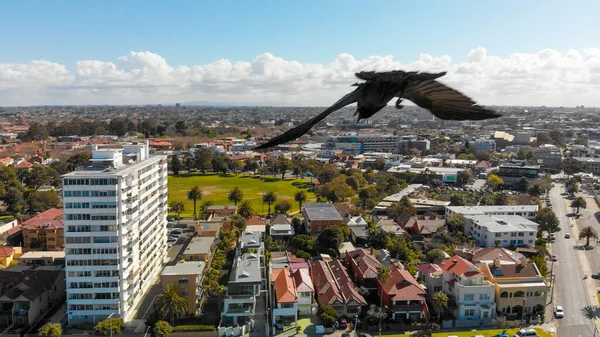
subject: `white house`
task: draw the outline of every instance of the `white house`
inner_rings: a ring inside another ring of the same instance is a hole
[[[285,267],[286,268],[277,268],[272,270],[271,279],[272,287],[274,288],[272,306],[272,326],[287,326],[295,324],[297,322],[298,314],[298,297],[297,295],[293,277],[291,276],[289,268]]]
[[[442,277],[442,291],[448,295],[453,297],[457,306],[454,313],[458,321],[472,321],[468,323],[463,323],[463,326],[483,326],[490,325],[492,319],[496,317],[495,290],[495,285],[484,279],[485,275],[472,263],[457,255],[445,260],[439,265],[442,270],[442,274],[436,273],[431,273],[425,277]],[[425,283],[433,284],[438,283],[430,280]],[[428,291],[433,291],[433,289],[428,289]]]
[[[294,236],[295,232],[293,227],[284,214],[278,214],[270,223],[269,235],[275,238],[279,237],[280,238],[288,238]]]

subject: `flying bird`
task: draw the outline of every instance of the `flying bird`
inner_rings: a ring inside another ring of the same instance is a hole
[[[357,109],[353,116],[358,115],[358,120],[369,118],[386,106],[391,99],[398,97],[395,105],[397,109],[403,109],[401,103],[404,97],[422,108],[428,109],[432,114],[443,120],[482,120],[501,117],[501,114],[478,105],[470,98],[459,92],[435,80],[447,74],[445,72],[435,73],[397,71],[381,72],[365,71],[354,74],[360,79],[366,81],[351,86],[357,86],[356,90],[346,95],[317,116],[254,148],[256,150],[265,149],[294,140],[308,132],[316,124],[332,113],[352,103],[357,103]]]

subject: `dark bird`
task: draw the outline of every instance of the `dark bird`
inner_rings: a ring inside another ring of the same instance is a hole
[[[369,118],[386,106],[391,99],[398,97],[395,105],[397,109],[402,109],[401,100],[405,98],[426,109],[439,118],[446,120],[480,120],[498,118],[501,114],[478,105],[471,99],[463,94],[435,80],[444,76],[446,72],[436,73],[414,72],[406,72],[397,70],[388,72],[361,72],[354,74],[360,79],[366,82],[352,84],[357,86],[356,90],[346,95],[324,111],[306,122],[287,131],[256,147],[255,150],[268,148],[291,141],[308,132],[313,126],[333,112],[342,108],[347,105],[357,102],[357,109],[354,116],[358,115],[358,120]]]

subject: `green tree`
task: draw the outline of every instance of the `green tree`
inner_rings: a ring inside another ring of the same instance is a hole
[[[493,190],[497,190],[499,186],[503,185],[503,181],[500,177],[495,174],[490,174],[487,180],[487,185]]]
[[[447,218],[446,223],[449,232],[453,233],[457,232],[462,233],[464,230],[465,219],[463,214],[453,214]]]
[[[187,199],[193,201],[194,213],[194,219],[197,219],[197,201],[202,199],[202,191],[199,186],[195,185],[193,188],[188,191],[187,195]]]
[[[373,199],[377,198],[378,192],[375,186],[371,185],[360,190],[358,196],[361,203],[361,208],[365,209],[366,210],[368,205],[371,209],[370,205],[374,204]]]
[[[171,211],[177,214],[178,221],[180,219],[180,215],[184,210],[184,203],[181,201],[174,201],[170,203]]]
[[[68,167],[69,165],[70,171],[72,171],[79,167],[89,165],[91,157],[91,153],[87,152],[83,151],[85,152],[80,152],[70,157],[67,161],[67,162]]]
[[[291,208],[291,207],[290,203],[286,200],[282,200],[275,205],[275,212],[286,214]]]
[[[241,201],[243,198],[243,192],[238,186],[235,187],[229,191],[228,196],[228,200],[232,202],[237,206],[237,203]]]
[[[328,305],[327,305],[320,307],[317,313],[318,316],[328,328],[332,326],[334,322],[336,322],[338,318],[338,314],[336,310],[332,307]]]
[[[315,241],[313,237],[309,235],[304,234],[300,234],[293,237],[290,243],[290,245],[296,249],[297,250],[301,250],[307,252],[311,252],[314,248]]]
[[[209,207],[214,205],[214,201],[210,200],[204,200],[200,206],[199,211],[199,218],[204,220],[208,219],[209,215]]]
[[[438,292],[434,294],[433,294],[431,303],[434,311],[439,321],[441,322],[445,310],[448,306],[448,298],[446,294],[442,292]]]
[[[538,232],[545,231],[549,233],[554,233],[560,231],[561,229],[559,226],[560,222],[551,208],[544,208],[539,210],[538,214],[535,220],[540,226],[538,228]]]
[[[577,197],[571,202],[570,207],[576,208],[576,213],[579,213],[580,208],[586,209],[585,208],[587,207],[587,203],[585,199],[582,197]]]
[[[213,156],[211,150],[210,150],[206,148],[201,148],[203,149],[199,149],[195,152],[195,156],[194,163],[196,168],[202,171],[203,174],[205,174],[207,169],[211,168],[212,166],[212,162]]]
[[[514,187],[516,190],[521,191],[523,192],[528,190],[529,184],[526,178],[525,177],[521,177],[515,182]]]
[[[586,239],[586,245],[584,246],[588,247],[589,246],[589,242],[591,238],[598,240],[598,234],[596,230],[592,227],[591,226],[587,226],[583,228],[582,228],[580,232],[578,237],[580,240],[585,239]]]
[[[122,318],[111,318],[98,322],[93,328],[93,333],[98,336],[111,336],[111,332],[114,335],[121,334],[124,328],[124,324]]]
[[[167,284],[163,291],[160,293],[156,299],[157,303],[157,307],[160,311],[164,318],[168,318],[170,320],[171,326],[174,326],[174,320],[175,318],[185,314],[188,312],[188,306],[189,302],[188,297],[181,295],[182,291],[181,287],[177,284]]]
[[[225,174],[228,172],[229,168],[226,161],[224,156],[216,156],[212,158],[212,167],[214,172],[216,173],[221,172],[219,173]]]
[[[244,161],[244,167],[243,169],[247,171],[252,171],[255,175],[258,168],[259,167],[257,161],[253,158],[246,158]]]
[[[416,209],[410,200],[411,199],[407,196],[403,196],[400,201],[392,206],[387,208],[386,211],[389,217],[394,218],[398,217],[402,213],[406,212],[413,216],[416,215]]]
[[[25,142],[38,141],[47,139],[49,135],[47,128],[43,125],[39,123],[35,122],[34,122],[30,124],[28,131],[20,135],[20,139],[21,139]]]
[[[49,191],[38,191],[28,192],[26,200],[27,200],[28,212],[31,213],[40,213],[52,208],[56,208],[61,207],[61,201],[56,191],[51,190]]]
[[[530,262],[535,264],[543,277],[546,277],[548,274],[548,266],[545,258],[541,255],[535,255],[530,258],[529,257]]]
[[[386,162],[386,160],[382,158],[378,158],[374,161],[373,165],[374,169],[379,170],[377,171],[381,171],[384,169]]]
[[[272,214],[271,213],[271,205],[277,200],[277,196],[274,192],[270,191],[263,196],[263,203],[267,203],[268,205],[268,215]]]
[[[377,276],[376,278],[381,288],[382,289],[383,289],[385,285],[391,277],[391,270],[387,267],[383,266],[377,269]],[[380,295],[380,308],[383,308],[383,292],[381,292]],[[381,328],[381,319],[379,322]]]
[[[179,174],[181,170],[181,163],[178,157],[176,155],[172,157],[171,164],[171,171],[173,171],[175,175],[179,175]]]
[[[444,260],[445,256],[444,251],[441,249],[432,249],[426,253],[426,259],[428,262],[437,264]]]
[[[41,337],[61,337],[62,333],[62,329],[60,323],[48,323],[44,325],[38,330],[38,335]]]
[[[168,335],[172,332],[173,328],[168,322],[162,320],[155,323],[154,330],[155,334],[160,337],[168,337]]]
[[[254,211],[253,204],[248,200],[243,200],[237,208],[237,214],[238,214],[247,219],[254,215]]]
[[[544,193],[544,189],[541,184],[540,182],[534,182],[528,190],[528,194],[535,197],[538,197]]]
[[[307,200],[307,196],[305,192],[301,190],[295,193],[294,199],[297,203],[298,201],[299,209],[298,207],[299,213],[302,209],[302,206],[305,201]]]
[[[342,231],[340,227],[335,227],[331,226],[325,228],[319,235],[317,238],[317,244],[321,250],[326,251],[329,249],[333,249],[335,252],[343,241],[344,237]]]

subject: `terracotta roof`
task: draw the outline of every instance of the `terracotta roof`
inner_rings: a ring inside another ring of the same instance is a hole
[[[3,246],[1,247],[0,248],[0,257],[8,257],[12,255],[15,251],[15,250],[13,247]]]
[[[481,272],[474,264],[459,256],[456,255],[443,261],[440,264],[441,269],[447,274],[451,274],[454,273],[460,277],[465,276],[471,277],[472,276],[479,275],[484,276]]]
[[[439,219],[433,219],[431,220],[418,220],[419,232],[421,234],[432,234],[436,232],[439,228],[444,226],[445,224],[445,220]]]
[[[360,275],[356,275],[362,279],[369,278],[377,278],[378,269],[383,265],[379,262],[374,255],[369,254],[368,250],[364,249],[358,249],[347,253],[348,259],[351,259],[350,263],[356,266],[359,271]]]
[[[482,248],[477,250],[473,255],[472,261],[475,263],[479,263],[483,261],[491,261],[499,257],[503,264],[514,264],[519,263],[520,259],[525,258],[524,255],[510,250],[506,248],[494,247],[490,248]]]
[[[340,291],[335,282],[331,273],[330,272],[326,262],[321,260],[314,260],[310,262],[312,279],[317,295],[318,302],[320,306],[326,305],[343,304],[344,300]]]
[[[26,221],[21,226],[26,229],[36,229],[42,227],[49,229],[57,229],[64,228],[64,223],[62,217],[62,209],[51,209],[36,216]],[[60,215],[57,214],[60,213]]]
[[[528,278],[541,277],[540,273],[534,263],[527,263],[523,266],[520,262],[519,264],[509,265],[500,265],[500,267],[496,267],[492,264],[484,265],[489,269],[492,276],[497,279],[518,277],[521,278]],[[499,269],[499,272],[495,271]]]
[[[8,236],[10,237],[11,236],[22,231],[22,227],[20,224],[19,226],[12,228],[6,231],[7,235]]]
[[[358,288],[352,281],[345,268],[340,260],[333,260],[328,262],[331,272],[336,280],[339,287],[340,291],[344,297],[345,303],[356,302],[362,305],[366,305],[367,303],[363,296],[358,292]]]
[[[293,280],[290,274],[289,269],[285,268],[279,272],[274,281],[275,285],[275,289],[276,299],[278,303],[293,303],[297,302],[297,298]]]
[[[441,268],[436,264],[429,263],[426,263],[417,265],[417,266],[418,269],[422,275],[428,275],[435,272],[440,271],[441,271]]]
[[[423,300],[425,299],[426,291],[421,286],[407,270],[404,270],[395,268],[391,270],[391,276],[386,283],[382,285],[383,291],[394,301]]]
[[[165,141],[153,141],[149,142],[149,145],[152,146],[164,147],[167,146],[167,147],[173,145],[169,142]]]
[[[398,224],[403,228],[406,226],[412,227],[416,221],[417,220],[413,217],[407,212],[404,212],[399,215],[395,219],[397,224]]]
[[[256,216],[251,216],[246,222],[247,225],[266,225],[266,219],[260,217],[255,215]]]
[[[17,168],[30,168],[34,165],[32,164],[31,163],[27,161],[22,161],[24,162],[21,162],[14,167]]]

